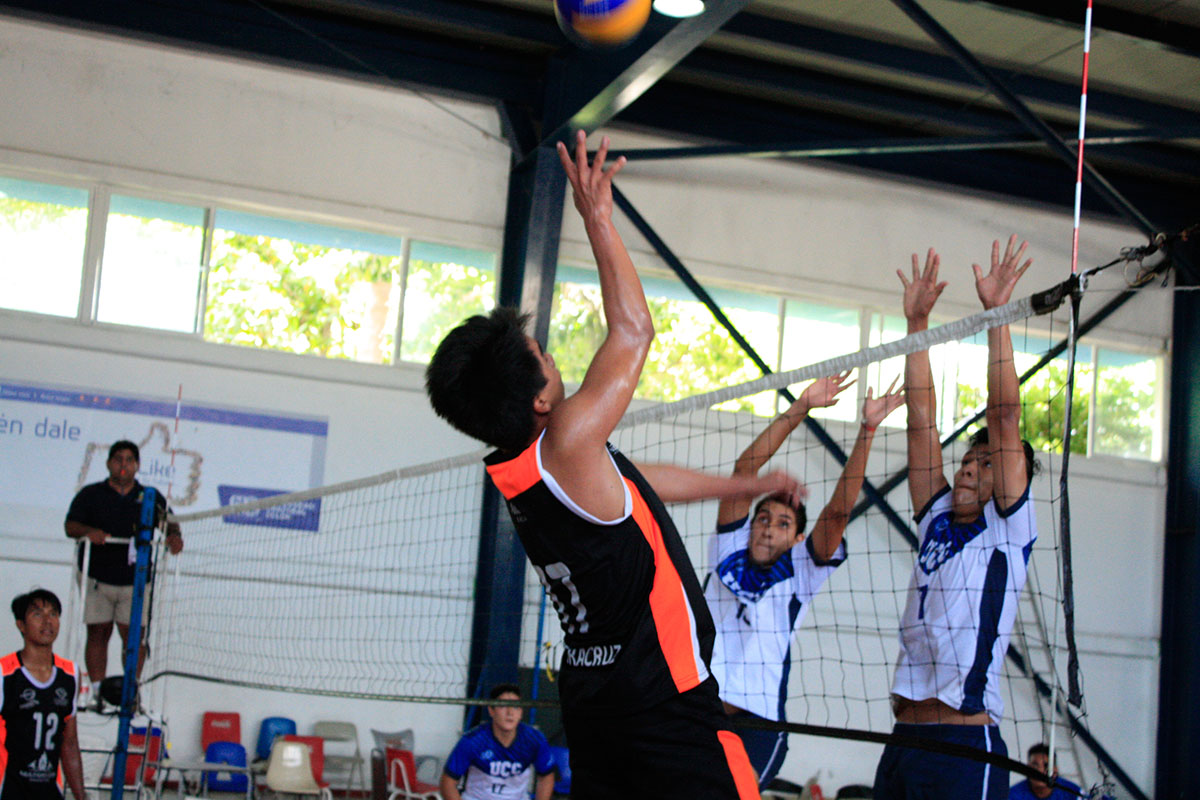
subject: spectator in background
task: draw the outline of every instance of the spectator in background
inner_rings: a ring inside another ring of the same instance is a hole
[[[1056,779],[1053,787],[1046,782],[1030,778],[1013,785],[1009,793],[1009,800],[1068,800],[1079,797],[1082,793],[1079,786],[1067,780],[1058,778],[1057,765],[1051,775]],[[1029,747],[1027,763],[1033,768],[1043,773],[1049,774],[1049,747],[1042,742]]]
[[[531,776],[536,775],[534,800],[549,800],[554,786],[554,759],[545,736],[534,728],[521,722],[524,709],[514,706],[488,706],[491,721],[480,725],[467,732],[456,745],[446,763],[439,787],[444,800],[523,800],[529,796],[528,791]],[[492,689],[489,696],[494,700],[521,700],[519,688],[513,684],[499,684]],[[466,778],[460,794],[459,784]]]
[[[110,447],[106,464],[109,474],[106,480],[83,487],[72,500],[65,522],[66,536],[77,540],[88,539],[93,543],[88,571],[84,622],[87,628],[85,663],[89,679],[97,687],[106,676],[109,639],[115,622],[124,646],[128,639],[135,569],[128,543],[110,543],[109,538],[129,539],[135,536],[140,520],[144,487],[135,479],[141,463],[139,447],[131,441],[121,439]],[[166,545],[172,554],[178,554],[184,547],[179,525],[170,522],[167,527]],[[156,497],[156,525],[170,512],[161,494]],[[139,657],[139,670],[145,655],[144,638]],[[143,626],[146,620],[147,607],[143,606]],[[82,545],[79,557],[82,566]]]

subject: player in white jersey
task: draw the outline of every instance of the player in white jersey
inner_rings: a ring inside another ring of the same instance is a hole
[[[523,710],[516,706],[488,706],[490,723],[481,724],[464,734],[447,759],[439,788],[444,800],[528,800],[531,780],[535,780],[534,800],[549,800],[554,786],[554,759],[546,739],[540,731],[521,722]],[[519,688],[512,684],[500,684],[492,689],[490,699],[520,700]]]
[[[927,351],[906,356],[909,485],[921,536],[921,548],[914,567],[900,629],[900,654],[892,689],[897,734],[966,745],[1006,757],[1007,750],[997,727],[1004,711],[998,683],[1036,529],[1029,489],[1034,467],[1032,448],[1019,437],[1020,397],[1008,325],[989,329],[987,427],[975,435],[951,485],[945,477],[936,421],[936,399]],[[1008,772],[983,762],[888,744],[877,769],[874,793],[876,800],[928,798],[1002,800],[1008,793]],[[1017,245],[1013,235],[1001,257],[999,241],[993,243],[990,272],[974,264],[977,294],[986,310],[1004,305],[1032,260],[1021,263],[1027,244]],[[947,284],[938,281],[939,257],[931,248],[922,271],[914,253],[911,280],[900,271],[909,334],[927,329],[930,310]]]
[[[736,727],[737,717],[783,721],[790,661],[790,644],[793,631],[798,628],[813,597],[846,556],[843,533],[863,479],[868,454],[877,426],[903,402],[903,393],[891,387],[877,399],[868,389],[860,431],[841,477],[806,542],[804,532],[806,517],[803,503],[793,504],[774,494],[761,499],[750,515],[751,498],[723,500],[718,508],[718,530],[712,541],[712,572],[706,584],[705,596],[717,628],[711,668],[718,681],[720,698]],[[776,417],[738,458],[733,475],[754,477],[813,408],[833,406],[839,393],[852,384],[845,373],[813,382],[787,411]],[[776,776],[787,752],[787,732],[737,726],[762,789]]]

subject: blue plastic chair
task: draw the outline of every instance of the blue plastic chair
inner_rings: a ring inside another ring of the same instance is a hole
[[[571,793],[571,773],[569,761],[569,751],[567,747],[551,746],[550,749],[554,757],[554,766],[557,773],[557,778],[553,788],[553,793],[567,795]]]
[[[247,767],[247,754],[245,748],[239,743],[217,741],[210,744],[205,753],[205,761],[212,763],[224,763],[232,766]],[[243,793],[248,792],[248,775],[235,773],[223,778],[216,772],[206,772],[202,778],[207,790]]]
[[[280,736],[287,735],[296,735],[297,729],[295,721],[289,718],[281,717],[269,717],[263,719],[261,725],[256,747],[256,755],[259,760],[269,760],[272,746],[275,739]]]

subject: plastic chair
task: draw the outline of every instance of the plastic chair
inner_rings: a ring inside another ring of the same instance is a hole
[[[557,775],[553,790],[555,794],[569,795],[571,790],[571,773],[569,761],[569,751],[567,747],[553,746],[550,747],[554,760],[554,767]]]
[[[387,768],[389,794],[387,800],[396,800],[401,797],[407,800],[440,800],[441,795],[438,786],[420,781],[416,777],[416,769],[414,757],[411,751],[388,746],[385,752]]]
[[[240,714],[236,712],[205,712],[202,717],[201,750],[207,752],[209,746],[215,742],[224,742],[241,743]]]
[[[256,747],[256,759],[265,761],[270,757],[275,739],[280,736],[296,734],[297,730],[296,723],[292,719],[284,717],[269,717],[262,720]]]
[[[153,785],[157,766],[161,759],[162,743],[162,730],[158,727],[152,727],[149,740],[147,744],[146,727],[133,727],[131,731],[128,745],[129,749],[126,764],[125,786],[138,784],[138,774],[142,766],[143,756],[146,760],[146,766],[143,776],[143,785],[148,786]]]
[[[243,768],[247,766],[247,754],[245,749],[240,743],[224,741],[214,741],[205,750],[205,762],[222,763]],[[226,778],[219,772],[205,772],[202,777],[202,784],[205,788],[206,796],[208,790],[243,793],[248,793],[248,775],[239,773],[230,773]]]
[[[282,737],[284,741],[298,742],[307,745],[309,749],[310,761],[313,777],[318,786],[329,792],[329,784],[324,778],[325,757],[324,752],[324,740],[316,736],[305,736],[288,734]]]
[[[275,793],[321,796],[327,800],[332,800],[332,795],[328,787],[322,787],[315,778],[310,748],[305,742],[283,738],[276,740],[272,746],[264,780],[268,789]]]
[[[434,755],[416,755],[414,731],[410,728],[392,732],[371,729],[374,745],[372,752],[373,757],[377,754],[380,759],[385,759],[385,750],[389,747],[414,753],[416,768],[416,774],[420,779],[422,775],[428,777],[430,782],[436,782],[440,777],[442,770],[442,758]]]
[[[357,729],[353,723],[334,721],[319,721],[313,724],[313,735],[322,739],[327,745],[331,743],[348,745],[343,752],[330,752],[329,746],[325,747],[325,766],[328,771],[340,774],[344,772],[346,777],[345,793],[348,797],[354,784],[357,773],[359,787],[365,789],[365,761],[360,750]],[[353,752],[348,748],[352,744]]]

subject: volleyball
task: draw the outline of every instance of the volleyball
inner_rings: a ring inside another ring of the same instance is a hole
[[[554,0],[555,15],[563,32],[573,43],[585,47],[615,47],[625,44],[637,36],[647,22],[651,10],[652,0]]]

